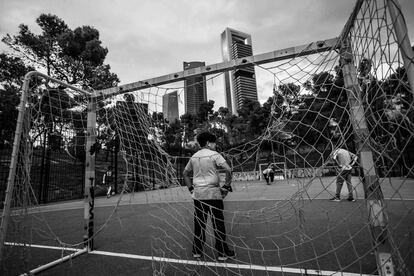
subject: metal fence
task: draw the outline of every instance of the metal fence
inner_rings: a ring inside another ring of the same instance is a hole
[[[1,202],[0,207],[3,208],[3,200],[4,202],[6,188],[8,175],[9,173],[10,160],[12,151],[11,149],[4,149],[0,150],[0,198]]]
[[[33,154],[32,165],[30,173],[32,187],[37,203],[43,204],[52,202],[83,198],[85,166],[84,162],[72,157],[64,149],[54,150],[46,149],[39,147],[33,149]],[[118,170],[114,173],[117,177],[114,183],[118,192],[122,191],[122,186],[128,179],[126,168],[123,159],[118,156],[112,151],[104,149],[96,154],[95,184],[97,188],[96,193],[97,196],[102,196],[106,194],[106,188],[102,184],[102,178],[106,169],[109,165]],[[0,149],[0,208],[2,208],[6,190],[11,156],[12,152],[11,149]],[[182,173],[186,164],[189,160],[189,156],[174,158],[173,164],[179,184],[183,186],[184,184]],[[384,172],[392,172],[392,175],[399,176],[405,174],[396,166],[386,166],[382,163],[381,166],[377,166],[379,176],[383,178]],[[151,185],[154,176],[148,175],[146,179],[148,183],[141,185],[152,189],[161,187]],[[134,184],[134,191],[140,191],[139,185]],[[329,171],[323,175],[335,175],[334,171]],[[358,175],[357,171],[353,172]]]
[[[82,198],[84,185],[84,162],[72,157],[64,150],[44,150],[41,148],[35,150],[34,148],[31,171],[31,182],[39,204],[57,201]]]
[[[65,150],[51,150],[40,148],[33,148],[32,165],[30,169],[30,175],[32,190],[35,196],[37,203],[46,203],[63,200],[77,199],[83,197],[84,162],[72,158]],[[0,197],[2,204],[4,200],[12,153],[11,149],[2,149],[0,152]]]
[[[30,169],[30,181],[37,203],[42,204],[59,201],[78,199],[83,198],[84,188],[84,182],[85,166],[84,162],[72,157],[69,153],[62,149],[56,150],[52,150],[48,148],[38,147],[33,149],[32,161],[32,165]],[[122,191],[122,186],[128,178],[126,167],[122,158],[115,155],[114,151],[102,149],[95,155],[95,174],[96,196],[102,196],[106,194],[106,188],[102,182],[103,175],[110,164],[116,171],[114,176],[117,176],[114,183],[118,192]],[[2,149],[0,152],[0,189],[1,209],[4,201],[12,151],[11,149]],[[173,166],[176,171],[177,179],[180,185],[184,185],[182,173],[189,157],[179,157],[173,162]],[[149,182],[142,186],[153,188],[161,188],[150,183],[156,181],[150,177],[153,177],[150,173],[145,179]],[[135,182],[133,191],[141,191],[140,186]]]

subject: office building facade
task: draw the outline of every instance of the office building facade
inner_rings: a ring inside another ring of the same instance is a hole
[[[205,76],[196,76],[188,78],[184,81],[184,101],[185,113],[196,115],[200,107],[200,104],[207,101],[207,95],[206,80]],[[198,67],[205,66],[205,62],[193,61],[195,62],[183,62],[183,70],[190,70]]]
[[[164,119],[165,118],[171,124],[175,122],[175,121],[179,119],[178,97],[178,95],[177,91],[174,91],[163,95],[163,107],[162,105]]]
[[[248,66],[232,71],[227,71],[224,76],[225,86],[225,98],[226,106],[232,114],[237,115],[237,110],[240,109],[245,99],[250,99],[256,101],[258,100],[254,66]],[[221,35],[221,45],[223,61],[230,61],[236,59],[253,55],[251,35],[238,31],[234,30],[230,28],[226,28],[224,32]]]

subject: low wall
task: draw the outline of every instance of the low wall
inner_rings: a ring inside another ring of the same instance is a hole
[[[315,168],[299,168],[287,169],[283,172],[276,172],[275,177],[276,181],[278,178],[279,180],[287,178],[287,179],[294,178],[310,178],[315,176],[317,177],[328,176],[332,176],[336,175],[336,167],[327,167],[321,168],[317,167]],[[245,172],[233,172],[232,181],[255,181],[263,179],[263,175],[261,175],[259,171],[249,171]],[[221,182],[225,180],[225,173],[220,173]]]

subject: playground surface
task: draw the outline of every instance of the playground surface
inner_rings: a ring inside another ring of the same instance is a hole
[[[204,259],[194,259],[191,254],[191,231],[182,233],[169,224],[158,225],[173,219],[167,210],[172,210],[185,220],[186,228],[192,229],[192,201],[186,187],[180,187],[122,195],[95,199],[94,220],[95,233],[94,250],[80,255],[82,249],[64,248],[41,231],[36,232],[37,227],[31,227],[31,246],[25,248],[28,258],[24,260],[12,258],[6,263],[6,275],[19,275],[78,251],[79,255],[42,271],[37,275],[182,275],[187,273],[191,275],[304,275],[334,275],[341,267],[342,275],[376,275],[376,263],[372,248],[367,220],[367,208],[362,186],[357,177],[353,177],[357,202],[332,202],[328,199],[333,196],[335,188],[333,176],[322,180],[316,179],[311,182],[302,179],[280,180],[268,185],[261,181],[233,182],[234,191],[225,200],[225,216],[229,242],[235,249],[237,256],[224,262],[216,262],[212,248],[206,246]],[[407,240],[405,235],[414,224],[414,216],[400,217],[414,208],[414,179],[395,178],[380,180],[390,225],[393,229],[395,241],[399,245],[399,238]],[[84,206],[83,200],[41,206],[29,211],[34,218],[41,217],[60,240],[68,244],[81,243],[84,232],[83,228]],[[304,217],[301,228],[307,231],[302,243],[289,241],[285,235],[292,229],[296,229],[298,222],[294,214],[284,222],[268,220],[267,224],[254,224],[255,216],[265,215],[259,212],[245,220],[241,217],[235,218],[232,214],[275,208],[284,209],[287,205],[300,206]],[[407,264],[412,272],[414,259],[410,245],[414,244],[414,237],[410,236],[409,241],[399,247],[402,255],[411,257],[411,262]],[[22,237],[14,237],[11,229],[6,249],[10,255],[20,254],[17,244]],[[264,248],[271,248],[276,241],[279,250],[246,250],[239,245],[246,244],[251,249],[256,247],[259,239]],[[166,251],[157,250],[160,243],[164,243]],[[207,238],[207,244],[214,246],[213,239]],[[326,215],[329,210],[328,226]],[[307,243],[305,237],[311,237]]]

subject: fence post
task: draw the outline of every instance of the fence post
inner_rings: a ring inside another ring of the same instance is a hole
[[[95,164],[96,142],[96,97],[89,97],[88,102],[87,113],[87,126],[85,155],[85,176],[84,183],[85,187],[84,192],[84,236],[85,248],[86,246],[89,252],[93,250],[94,221],[94,198],[95,176]]]
[[[376,169],[372,151],[369,146],[369,132],[365,116],[364,108],[361,102],[361,92],[359,87],[355,65],[349,38],[344,38],[340,53],[345,86],[350,108],[350,118],[354,129],[355,141],[359,154],[359,162],[362,170],[362,179],[368,211],[371,235],[374,245],[378,271],[381,276],[385,275],[389,276],[397,274],[395,270],[396,264],[401,270],[404,266],[403,261],[399,257],[398,250],[393,248],[390,241],[392,238],[389,232],[384,200]]]

